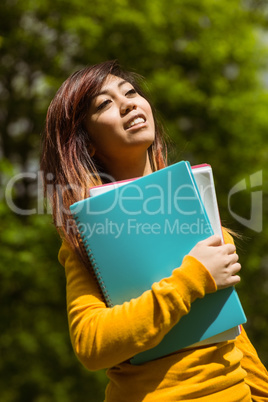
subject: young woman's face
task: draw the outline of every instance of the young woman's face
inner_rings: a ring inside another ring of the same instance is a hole
[[[99,93],[92,101],[86,120],[86,127],[92,142],[92,147],[91,151],[105,164],[110,163],[121,158],[126,158],[135,155],[144,154],[155,139],[155,126],[152,111],[150,105],[147,100],[138,94],[130,83],[119,77],[109,75],[105,81]]]

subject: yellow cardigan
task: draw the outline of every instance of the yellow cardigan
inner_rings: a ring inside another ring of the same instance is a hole
[[[182,350],[160,359],[138,366],[131,365],[128,361],[132,356],[148,349],[159,343],[167,332],[178,322],[181,317],[189,312],[192,302],[208,293],[217,291],[216,284],[207,269],[193,257],[185,256],[181,266],[173,271],[170,277],[153,284],[152,288],[134,300],[109,308],[105,306],[94,278],[86,269],[71,249],[63,242],[59,254],[59,261],[65,267],[67,286],[67,309],[71,341],[77,357],[88,370],[108,368],[107,373],[110,380],[106,390],[105,402],[165,402],[186,401],[213,402],[217,401],[232,402],[254,401],[259,402],[268,401],[268,373],[260,361],[243,328],[241,335],[234,341],[224,342],[203,347]],[[232,242],[232,237],[225,233],[225,242]]]

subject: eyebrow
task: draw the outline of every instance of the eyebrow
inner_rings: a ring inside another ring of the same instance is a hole
[[[104,94],[108,94],[109,91],[105,90],[103,90],[97,93],[97,94],[92,97],[95,98],[99,96]],[[117,87],[119,88],[125,84],[130,82],[128,81],[123,79],[118,83]]]

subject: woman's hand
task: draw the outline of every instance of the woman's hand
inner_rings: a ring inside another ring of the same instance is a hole
[[[195,258],[203,264],[207,269],[210,273],[214,279],[218,289],[229,287],[235,285],[240,282],[240,277],[236,274],[240,271],[241,267],[240,263],[238,263],[238,256],[236,253],[236,247],[232,244],[222,244],[220,236],[214,235],[204,240],[199,242],[198,242],[194,248],[190,251],[189,255]]]

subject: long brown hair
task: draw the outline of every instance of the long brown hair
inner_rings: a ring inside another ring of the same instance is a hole
[[[90,137],[85,128],[84,122],[92,99],[100,90],[106,78],[110,74],[122,78],[131,83],[138,93],[150,102],[141,89],[140,81],[143,78],[135,73],[124,71],[116,61],[108,61],[84,68],[72,74],[61,86],[57,92],[48,109],[45,128],[42,141],[41,164],[44,180],[44,193],[50,198],[52,206],[53,221],[59,233],[79,255],[85,264],[88,263],[73,224],[69,210],[70,205],[88,196],[88,191],[90,187],[101,184],[106,180],[107,176],[100,165],[90,155]],[[166,149],[163,137],[163,129],[156,116],[155,111],[151,104],[155,122],[155,140],[148,150],[151,166],[153,171],[166,167]]]

